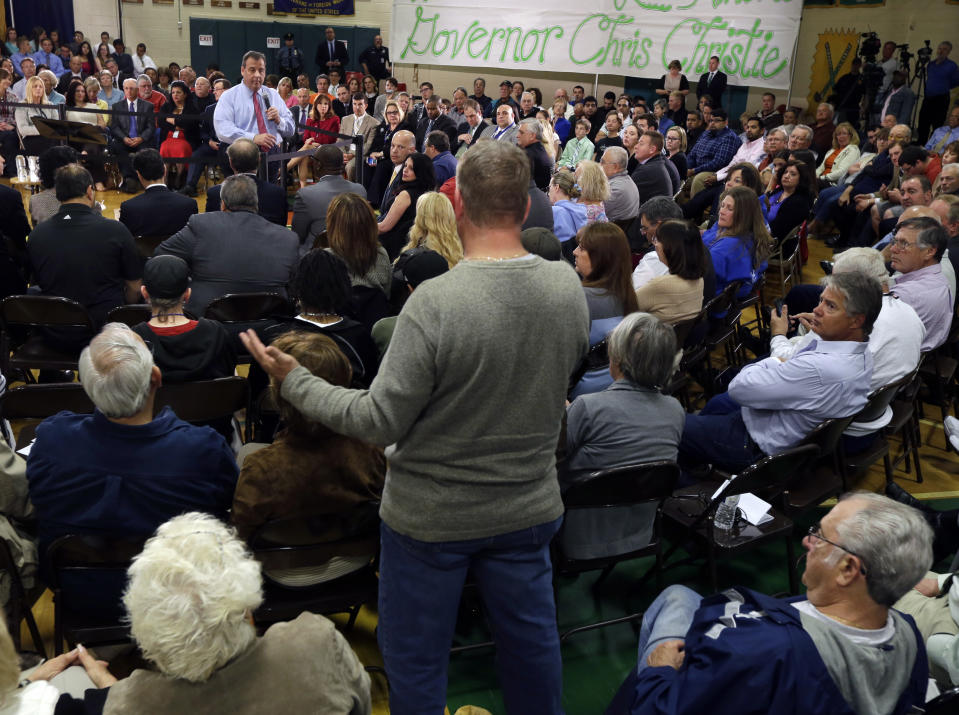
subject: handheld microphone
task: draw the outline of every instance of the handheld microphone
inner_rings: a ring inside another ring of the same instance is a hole
[[[261,95],[263,98],[266,109],[269,110],[271,106],[271,105],[268,92],[262,92],[261,90]]]

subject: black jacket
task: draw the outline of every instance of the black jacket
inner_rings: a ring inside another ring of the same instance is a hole
[[[188,221],[190,216],[198,213],[197,201],[173,191],[164,186],[152,186],[143,193],[123,202],[120,207],[119,221],[125,225],[134,236],[170,236],[184,227]]]

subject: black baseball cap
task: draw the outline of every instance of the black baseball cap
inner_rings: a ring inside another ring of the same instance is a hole
[[[163,300],[179,299],[189,286],[190,281],[189,268],[186,262],[177,256],[167,255],[151,257],[144,266],[142,281],[151,297]]]
[[[292,32],[289,32],[285,34],[283,39],[286,40],[293,40],[294,36]]]
[[[501,87],[505,86],[512,87],[513,83],[512,82],[508,80],[504,80],[498,85]]]

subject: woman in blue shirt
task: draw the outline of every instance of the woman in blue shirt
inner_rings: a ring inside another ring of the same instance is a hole
[[[754,283],[766,268],[772,240],[763,218],[758,197],[755,191],[744,186],[737,186],[724,193],[719,206],[716,236],[706,243],[713,261],[716,277],[716,294],[720,294],[730,282],[744,281],[737,295],[745,298],[751,291]]]

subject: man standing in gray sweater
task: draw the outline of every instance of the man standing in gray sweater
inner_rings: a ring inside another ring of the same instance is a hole
[[[470,149],[459,164],[454,208],[466,258],[451,271],[421,285],[406,303],[377,377],[368,390],[350,390],[325,383],[275,347],[265,348],[251,331],[241,337],[266,372],[282,382],[282,396],[308,416],[338,432],[388,447],[389,469],[382,500],[381,555],[378,637],[390,684],[392,714],[444,712],[448,658],[462,586],[471,568],[491,618],[496,641],[499,676],[508,713],[561,713],[561,664],[548,544],[560,526],[563,511],[554,460],[568,380],[588,348],[588,311],[580,283],[570,266],[531,255],[521,246],[520,229],[528,210],[529,165],[524,153],[508,142],[483,142]]]

